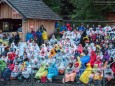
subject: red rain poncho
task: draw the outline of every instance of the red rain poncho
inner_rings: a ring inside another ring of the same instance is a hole
[[[91,66],[92,67],[93,67],[96,60],[97,55],[96,54],[92,49],[91,53],[90,60],[89,64],[90,62]]]

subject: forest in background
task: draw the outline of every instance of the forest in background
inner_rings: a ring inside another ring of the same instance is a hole
[[[113,1],[115,0],[108,0],[108,3],[107,0],[100,0],[102,1],[98,0],[43,0],[53,11],[60,15],[63,19],[68,20],[68,19],[77,20],[106,20],[105,16],[107,15],[107,12],[109,12],[113,10],[115,10],[115,3]]]

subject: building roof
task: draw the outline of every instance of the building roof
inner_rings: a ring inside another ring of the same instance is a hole
[[[38,19],[53,20],[63,20],[58,16],[60,15],[58,15],[51,10],[42,0],[4,0],[5,2],[11,6],[17,11],[26,19],[30,18],[31,19]]]

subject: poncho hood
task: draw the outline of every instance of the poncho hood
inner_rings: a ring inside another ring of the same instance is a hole
[[[108,51],[105,51],[105,52],[104,56],[103,56],[106,61],[108,61],[110,57],[110,54],[109,56]]]

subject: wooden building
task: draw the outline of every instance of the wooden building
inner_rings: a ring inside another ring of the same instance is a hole
[[[111,26],[114,26],[115,24],[115,10],[109,10],[106,14],[106,16],[105,16],[108,22],[109,21],[111,22],[107,23]]]
[[[35,31],[39,29],[38,28],[42,25],[45,27],[48,33],[49,36],[50,34],[54,33],[55,29],[55,23],[57,20],[61,20],[61,18],[56,14],[46,5],[45,4],[42,0],[0,0],[0,28],[2,31],[3,32],[8,32],[10,33],[15,32],[20,28],[22,28],[22,30],[21,34],[23,34],[22,37],[23,40],[25,40],[25,37],[26,33],[32,29]]]
[[[107,15],[107,20],[111,21],[115,20],[115,12],[108,12]]]

